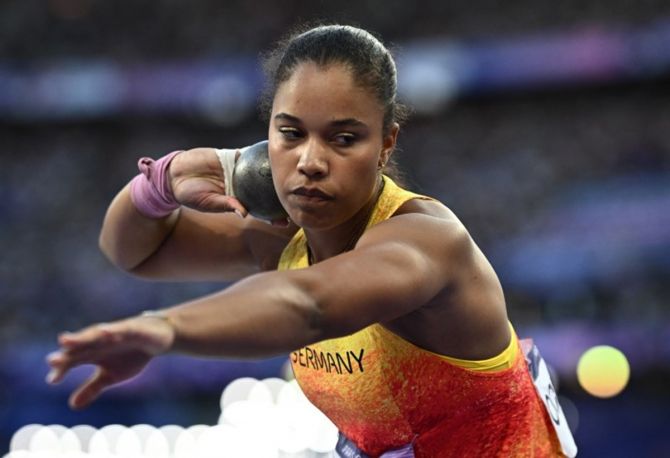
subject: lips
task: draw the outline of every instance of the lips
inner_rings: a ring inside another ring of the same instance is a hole
[[[293,194],[310,198],[326,200],[331,200],[334,198],[320,189],[315,187],[300,187],[293,190]]]

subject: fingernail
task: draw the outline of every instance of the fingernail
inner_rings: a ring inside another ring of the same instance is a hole
[[[71,338],[73,334],[71,332],[67,331],[59,334],[59,339],[67,339]]]
[[[52,352],[47,355],[46,359],[48,362],[52,362],[58,358],[59,354],[59,352]]]
[[[46,382],[49,384],[55,383],[54,382],[57,376],[57,372],[56,370],[52,370],[47,374],[46,378]]]
[[[234,210],[234,213],[241,218],[244,218],[244,216],[240,210]]]

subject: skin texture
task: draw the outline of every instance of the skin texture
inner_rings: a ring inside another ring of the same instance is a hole
[[[398,128],[396,124],[387,136],[380,135],[382,128],[381,106],[366,90],[355,84],[349,71],[341,65],[322,68],[312,63],[306,63],[297,68],[292,78],[281,86],[274,100],[269,131],[270,157],[277,192],[292,221],[304,229],[316,260],[326,259],[343,251],[355,230],[368,216],[380,186],[379,172],[382,165],[386,163],[396,142]],[[292,191],[301,187],[320,190],[328,195],[328,199],[307,199]]]
[[[122,190],[110,206],[100,235],[101,249],[116,265],[136,275],[151,279],[176,279],[241,280],[224,291],[163,310],[163,318],[137,317],[92,327],[59,336],[60,349],[48,356],[51,383],[58,383],[72,367],[87,363],[97,365],[96,373],[71,396],[71,407],[84,408],[107,388],[140,372],[152,357],[169,351],[229,357],[264,357],[285,353],[320,340],[346,335],[378,322],[410,341],[433,352],[466,359],[482,359],[497,355],[510,341],[503,294],[494,271],[456,216],[439,202],[412,200],[403,205],[394,216],[363,233],[352,251],[345,251],[371,212],[380,186],[380,171],[392,153],[398,132],[396,124],[384,135],[382,127],[383,108],[370,92],[356,84],[346,66],[335,64],[325,67],[303,62],[278,89],[274,99],[268,136],[275,188],[293,223],[284,229],[229,212],[235,209],[244,214],[237,201],[221,195],[222,175],[210,148],[198,148],[178,155],[169,168],[176,197],[185,206],[163,220],[149,220],[138,213],[130,202],[127,189]],[[307,269],[274,272],[282,250],[299,225],[304,228],[315,263]]]

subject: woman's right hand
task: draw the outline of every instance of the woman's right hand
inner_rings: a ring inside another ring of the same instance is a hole
[[[169,167],[168,171],[171,188],[175,199],[182,205],[204,212],[220,212],[233,211],[243,217],[249,212],[236,198],[225,195],[225,175],[216,152],[213,148],[198,148],[184,151],[174,157]]]
[[[52,384],[59,383],[72,368],[85,364],[92,364],[97,367],[92,376],[78,387],[69,399],[70,406],[74,409],[84,408],[100,396],[102,392],[111,386],[129,379],[140,373],[153,357],[169,351],[175,339],[175,329],[166,319],[154,315],[136,317],[109,323],[96,324],[74,333],[62,333],[58,339],[60,349],[48,355],[47,360],[51,370],[47,377],[47,382]]]

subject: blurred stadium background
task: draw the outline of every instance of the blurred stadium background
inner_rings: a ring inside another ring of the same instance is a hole
[[[148,284],[122,274],[109,265],[97,250],[97,234],[106,206],[115,193],[134,175],[136,158],[196,146],[242,147],[267,136],[255,103],[263,84],[258,55],[297,23],[318,19],[349,22],[370,29],[397,48],[401,97],[415,112],[401,133],[399,159],[413,188],[444,200],[462,219],[501,275],[511,315],[520,336],[532,336],[555,371],[565,410],[583,457],[670,457],[670,293],[670,3],[663,0],[616,0],[417,2],[362,0],[353,4],[339,1],[283,2],[158,1],[106,2],[95,0],[25,0],[0,3],[0,405],[0,452],[6,451],[12,433],[25,424],[215,424],[219,396],[226,383],[240,376],[266,377],[279,375],[286,358],[255,362],[210,361],[173,357],[154,362],[142,378],[110,393],[89,410],[77,414],[66,409],[66,395],[83,375],[80,371],[58,388],[46,386],[44,356],[53,349],[57,332],[168,305],[224,287],[220,284]],[[624,351],[632,367],[628,388],[612,399],[589,396],[577,383],[576,368],[581,353],[596,344],[610,344]]]

